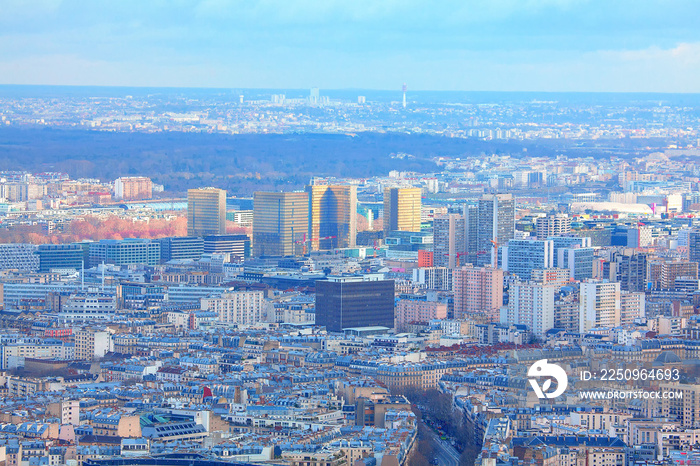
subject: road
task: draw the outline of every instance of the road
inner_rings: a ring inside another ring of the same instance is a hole
[[[432,429],[428,428],[436,452],[437,462],[438,466],[458,466],[459,462],[460,454],[446,441],[441,440],[438,435]]]

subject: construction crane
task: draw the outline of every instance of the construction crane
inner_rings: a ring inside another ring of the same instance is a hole
[[[307,234],[303,234],[303,238],[301,241],[297,241],[293,244],[304,244],[303,255],[307,255],[307,244],[313,241],[317,241],[336,238],[336,236],[328,236],[316,238],[307,238]]]
[[[489,241],[493,244],[494,250],[494,252],[492,258],[492,264],[491,264],[495,269],[498,265],[498,243],[497,238]]]
[[[377,255],[377,251],[379,248],[377,246],[377,240],[373,241],[373,245],[374,253],[373,257],[376,259]]]

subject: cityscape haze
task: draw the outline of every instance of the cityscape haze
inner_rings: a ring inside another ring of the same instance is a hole
[[[700,466],[700,58],[700,4],[694,1],[488,0],[428,2],[179,0],[168,2],[46,0],[0,1],[0,466]]]

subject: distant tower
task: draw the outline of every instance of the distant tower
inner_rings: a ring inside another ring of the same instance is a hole
[[[311,105],[315,105],[319,104],[320,100],[320,93],[319,88],[315,87],[310,89],[310,93],[309,102]]]
[[[405,82],[402,87],[403,95],[403,108],[406,108],[406,96],[407,86]]]
[[[188,236],[198,236],[222,234],[226,234],[226,191],[214,188],[188,189]]]

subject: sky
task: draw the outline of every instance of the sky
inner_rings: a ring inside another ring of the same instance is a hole
[[[0,0],[0,84],[29,84],[243,88],[399,89],[404,81],[412,90],[652,92],[700,93],[700,1],[687,0],[249,0]]]

